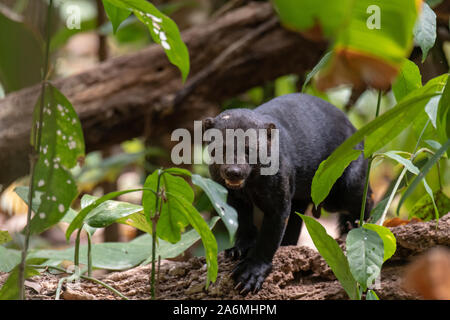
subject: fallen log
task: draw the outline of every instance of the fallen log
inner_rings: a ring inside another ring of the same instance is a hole
[[[303,246],[289,246],[279,248],[274,258],[272,271],[257,294],[248,294],[245,299],[279,299],[283,300],[304,299],[349,299],[344,290],[326,263],[316,250]],[[421,299],[420,294],[404,290],[403,277],[410,261],[416,256],[436,246],[450,247],[450,213],[441,218],[437,229],[435,221],[412,224],[391,228],[397,240],[397,250],[394,256],[383,265],[380,280],[375,290],[380,299]],[[217,281],[205,291],[206,263],[204,257],[195,257],[183,262],[163,260],[159,272],[158,299],[244,299],[235,288],[235,284],[230,275],[235,263],[220,253],[218,258],[219,270]],[[117,272],[101,277],[101,280],[118,290],[131,299],[150,299],[150,286],[149,282],[151,265],[137,267],[123,272]],[[77,284],[66,284],[63,299],[121,299],[107,289],[95,283],[83,280]],[[58,281],[63,275],[58,276],[44,272],[42,276],[31,277],[27,291],[28,299],[54,299]],[[5,281],[7,274],[0,275],[0,284]]]
[[[191,62],[191,73],[186,85],[190,85],[191,78],[196,80],[195,86],[175,104],[175,97],[184,88],[179,71],[169,63],[162,49],[157,45],[152,45],[141,51],[109,60],[86,72],[54,81],[54,85],[60,89],[72,103],[81,120],[85,137],[87,151],[102,149],[131,138],[144,135],[151,141],[169,133],[175,128],[183,127],[192,128],[193,121],[218,112],[219,103],[252,87],[286,74],[303,74],[317,63],[326,48],[326,44],[313,43],[303,38],[298,34],[287,31],[277,24],[262,28],[261,32],[219,61],[212,71],[204,72],[205,68],[231,46],[276,16],[269,3],[250,3],[204,25],[191,28],[182,34],[190,52]],[[39,93],[39,85],[10,94],[0,101],[0,184],[7,185],[15,179],[28,173],[29,140],[32,111]],[[197,81],[196,75],[203,72],[206,76]]]

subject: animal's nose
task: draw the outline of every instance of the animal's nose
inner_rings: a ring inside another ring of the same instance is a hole
[[[226,176],[232,179],[233,178],[240,178],[241,176],[241,170],[237,167],[233,166],[231,167],[227,167],[225,171]]]

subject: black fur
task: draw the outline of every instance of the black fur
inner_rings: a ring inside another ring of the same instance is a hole
[[[271,269],[273,256],[280,245],[296,245],[301,229],[302,221],[294,212],[304,213],[311,201],[311,182],[320,163],[324,160],[345,140],[355,132],[355,128],[341,111],[334,106],[316,97],[304,94],[291,94],[276,98],[253,110],[243,109],[234,109],[225,111],[213,119],[209,118],[204,121],[205,129],[214,128],[222,130],[227,129],[269,128],[276,127],[279,131],[280,164],[278,174],[264,176],[260,174],[259,165],[235,165],[231,170],[229,165],[210,165],[210,172],[213,179],[229,189],[228,203],[237,210],[239,226],[237,232],[235,246],[225,251],[227,255],[240,260],[233,272],[233,277],[243,292],[258,291]],[[367,167],[367,161],[361,156],[352,162],[335,184],[322,206],[328,211],[341,213],[340,226],[342,232],[347,232],[359,217]],[[259,232],[253,223],[253,204],[265,213]],[[229,179],[233,181],[238,178],[245,180],[242,186],[235,188],[224,182]],[[369,193],[366,208],[366,217],[372,206]],[[363,149],[362,142],[356,148]]]

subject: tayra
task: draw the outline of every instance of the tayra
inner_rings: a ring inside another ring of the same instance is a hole
[[[268,133],[267,144],[270,145],[272,129],[278,129],[279,141],[279,169],[275,175],[261,175],[261,163],[250,164],[248,160],[248,147],[244,163],[210,164],[209,170],[213,179],[228,189],[228,203],[235,208],[238,214],[238,225],[235,246],[225,251],[227,256],[240,260],[234,269],[232,276],[243,293],[259,290],[271,269],[273,256],[280,245],[296,245],[300,234],[302,220],[295,212],[304,213],[311,201],[311,185],[313,177],[321,162],[327,158],[339,145],[354,133],[355,129],[343,112],[331,104],[319,98],[304,94],[289,94],[274,99],[252,110],[246,109],[236,109],[226,110],[214,118],[208,118],[203,121],[204,130],[214,128],[220,130],[226,138],[226,129],[266,129]],[[367,168],[367,161],[361,156],[352,162],[337,181],[321,206],[329,212],[340,212],[339,220],[341,232],[347,232],[359,217],[360,213]],[[259,231],[253,223],[253,209],[255,205],[265,214]],[[369,188],[365,218],[372,207]],[[355,148],[362,150],[362,143]],[[231,142],[224,138],[225,145]]]

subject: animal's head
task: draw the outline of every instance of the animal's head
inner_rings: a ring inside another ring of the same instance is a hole
[[[208,151],[211,159],[210,171],[214,179],[221,181],[230,189],[239,189],[244,187],[246,181],[252,174],[259,174],[259,170],[261,165],[261,152],[262,148],[265,156],[270,156],[270,149],[272,129],[276,129],[275,125],[269,121],[265,121],[251,110],[245,109],[235,109],[226,111],[213,118],[206,118],[203,122],[206,140],[211,141],[208,147]]]

